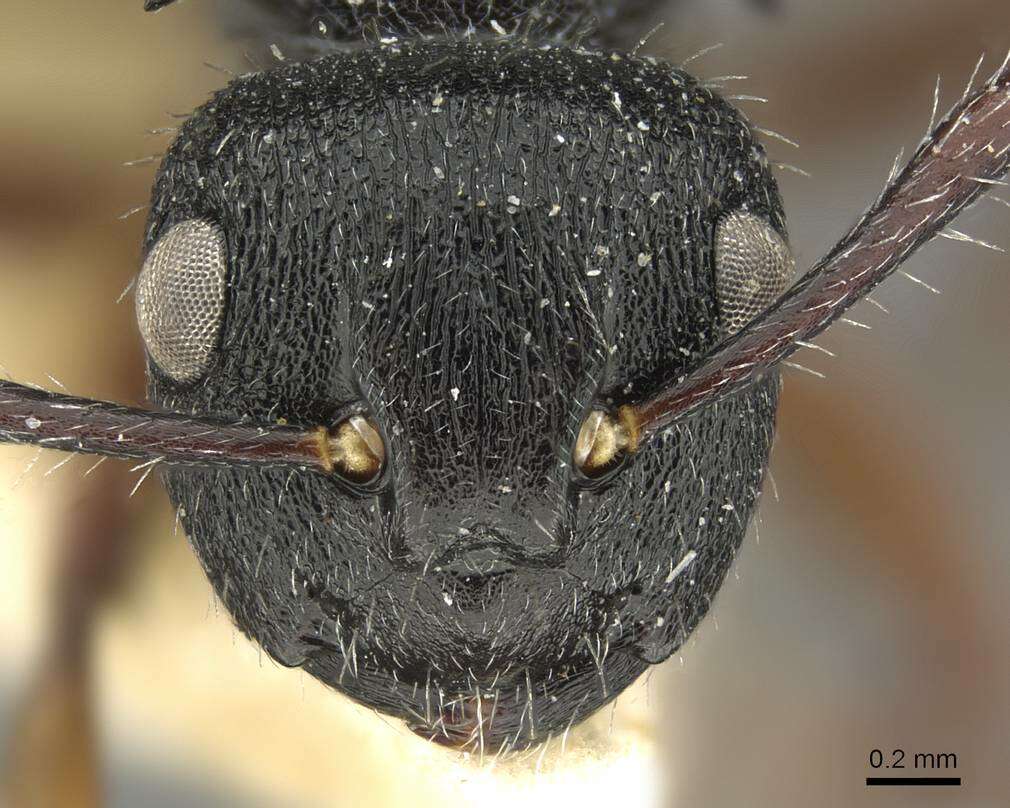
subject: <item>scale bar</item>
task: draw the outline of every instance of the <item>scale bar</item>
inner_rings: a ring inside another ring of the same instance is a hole
[[[961,786],[961,777],[866,777],[866,786]]]

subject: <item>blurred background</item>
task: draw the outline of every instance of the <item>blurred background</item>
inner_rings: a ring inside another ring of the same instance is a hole
[[[0,805],[290,806],[574,804],[640,806],[1004,806],[1010,804],[1010,500],[1008,489],[1010,370],[1010,257],[974,245],[940,240],[905,268],[942,294],[897,274],[851,315],[870,329],[839,324],[818,341],[837,357],[802,350],[796,360],[827,378],[787,370],[776,448],[760,514],[709,617],[684,648],[558,749],[483,766],[435,748],[294,671],[280,670],[231,627],[180,533],[157,480],[130,466],[3,446],[0,456]],[[252,69],[241,45],[218,38],[212,0],[190,0],[155,16],[140,13],[141,0],[4,0],[0,32],[0,373],[17,380],[123,402],[143,401],[142,359],[130,295],[116,302],[137,271],[144,210],[148,188],[173,126],[234,73]],[[900,147],[913,149],[927,127],[938,73],[944,109],[960,96],[981,53],[990,73],[1010,46],[1010,6],[1003,0],[782,1],[771,15],[742,0],[680,0],[643,51],[677,63],[718,42],[725,46],[690,63],[702,77],[728,76],[725,92],[768,99],[739,101],[756,124],[796,140],[800,149],[769,139],[772,157],[811,174],[783,169],[780,178],[799,265],[807,268],[876,196]],[[955,754],[961,789],[866,789],[873,750]],[[1010,208],[985,198],[956,225],[979,239],[1010,247]]]

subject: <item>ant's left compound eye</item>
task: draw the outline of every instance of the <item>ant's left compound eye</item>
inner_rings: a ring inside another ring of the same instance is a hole
[[[789,246],[768,221],[748,211],[736,211],[724,217],[717,226],[715,242],[715,275],[721,330],[725,337],[736,333],[785,292],[794,273],[794,263]]]
[[[147,256],[137,280],[136,309],[139,328],[150,357],[165,374],[180,382],[192,382],[204,373],[217,343],[225,305],[227,265],[224,235],[218,226],[202,220],[190,220],[175,225],[160,238]]]

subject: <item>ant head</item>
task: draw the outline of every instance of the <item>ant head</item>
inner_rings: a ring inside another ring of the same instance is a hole
[[[282,663],[297,666],[446,743],[515,746],[543,739],[588,715],[688,637],[717,592],[754,507],[772,436],[779,362],[820,333],[1010,171],[1010,54],[993,76],[956,103],[843,240],[783,294],[792,268],[776,189],[748,126],[737,113],[683,73],[651,61],[566,48],[530,48],[518,38],[487,44],[460,41],[377,48],[242,78],[194,115],[169,153],[158,177],[137,293],[138,319],[148,352],[152,397],[170,412],[125,407],[0,380],[0,441],[163,462],[171,495],[214,586],[240,625]]]
[[[699,411],[633,454],[634,428],[620,423],[621,404],[657,391],[779,294],[790,272],[779,193],[742,116],[684,73],[650,61],[560,49],[525,49],[512,45],[427,44],[338,55],[242,78],[193,115],[169,153],[156,183],[137,307],[149,354],[152,398],[171,411],[338,429],[349,464],[332,477],[272,468],[173,468],[165,473],[170,494],[218,593],[241,627],[281,663],[300,666],[364,703],[400,716],[425,733],[458,745],[483,730],[485,743],[520,744],[557,732],[589,714],[678,646],[703,617],[739,546],[757,497],[772,438],[777,386],[774,372],[742,393]]]

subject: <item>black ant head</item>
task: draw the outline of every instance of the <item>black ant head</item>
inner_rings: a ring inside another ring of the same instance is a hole
[[[563,49],[529,49],[512,44],[438,43],[368,49],[242,77],[193,115],[169,153],[156,183],[137,308],[150,359],[151,397],[170,411],[331,429],[344,462],[332,476],[267,467],[173,468],[164,473],[170,494],[215,589],[242,629],[284,665],[299,666],[365,704],[402,717],[423,734],[453,744],[522,745],[558,732],[587,716],[679,646],[704,616],[729,567],[755,505],[772,439],[778,380],[776,373],[677,424],[634,453],[635,427],[621,420],[622,404],[652,394],[779,295],[791,274],[780,196],[743,116],[687,75],[655,61]]]
[[[157,179],[137,293],[138,320],[148,353],[151,395],[168,413],[75,397],[0,379],[0,440],[163,463],[170,494],[216,590],[239,624],[281,663],[302,668],[363,702],[406,719],[417,731],[450,745],[513,748],[562,732],[620,692],[646,667],[667,657],[694,630],[721,584],[755,505],[773,433],[778,363],[814,338],[1010,171],[1010,54],[993,76],[956,103],[843,240],[783,294],[792,269],[777,190],[747,123],[729,106],[682,72],[650,60],[565,47],[534,47],[520,35],[482,44],[479,39],[381,46],[242,78],[193,115],[170,151]]]

